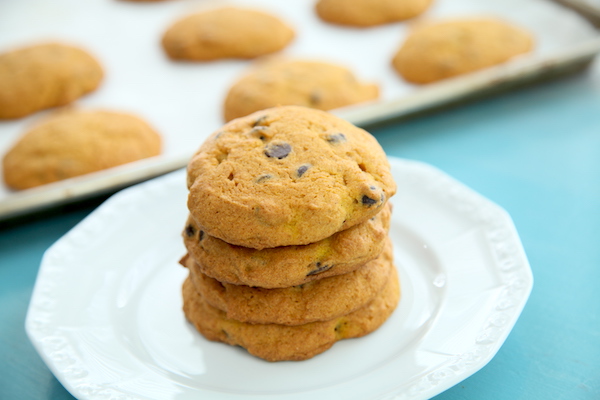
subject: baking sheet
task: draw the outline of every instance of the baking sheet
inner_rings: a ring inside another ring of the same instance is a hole
[[[164,139],[164,153],[160,157],[17,193],[0,185],[0,219],[26,212],[47,205],[68,201],[133,183],[184,166],[192,153],[208,135],[222,125],[222,105],[227,88],[249,65],[249,61],[229,60],[206,63],[171,62],[163,53],[159,43],[164,30],[180,17],[203,9],[227,4],[267,10],[293,26],[296,31],[295,41],[282,52],[286,56],[327,61],[349,66],[361,80],[380,83],[381,98],[376,102],[335,111],[358,125],[393,117],[411,110],[425,109],[447,100],[527,74],[534,75],[541,70],[575,60],[585,60],[600,49],[598,32],[581,16],[559,4],[546,0],[438,0],[422,19],[486,15],[498,16],[532,31],[537,41],[534,52],[501,66],[467,76],[423,87],[406,83],[392,69],[390,60],[406,35],[412,21],[365,29],[346,28],[322,23],[313,12],[314,0],[245,0],[229,1],[207,0],[175,0],[153,3],[141,3],[113,0],[29,0],[0,2],[0,51],[40,41],[57,40],[82,46],[96,56],[105,68],[106,77],[100,89],[76,102],[78,107],[110,109],[134,113],[144,118],[160,132]],[[26,128],[52,111],[44,111],[16,121],[0,122],[0,154],[4,153]]]

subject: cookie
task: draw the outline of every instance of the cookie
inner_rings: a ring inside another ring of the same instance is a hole
[[[386,247],[380,256],[352,272],[327,278],[317,280],[301,285],[286,288],[270,289],[223,283],[204,275],[191,257],[187,258],[186,265],[190,271],[190,276],[197,291],[208,304],[226,312],[227,318],[242,322],[266,324],[271,323],[286,325],[298,325],[316,321],[329,320],[349,313],[365,305],[379,293],[390,276],[393,259],[392,247],[388,239]]]
[[[300,360],[308,359],[326,350],[339,340],[364,336],[380,327],[392,313],[399,301],[400,289],[396,269],[392,267],[392,276],[378,295],[367,305],[346,315],[329,320],[294,326],[274,324],[250,324],[227,318],[225,312],[209,305],[196,291],[190,277],[183,283],[183,309],[187,318],[206,339],[243,347],[251,354],[269,361]]]
[[[226,121],[247,115],[259,110],[282,105],[298,105],[323,110],[328,110],[377,99],[379,95],[378,85],[359,82],[351,71],[342,66],[322,62],[297,60],[272,59],[267,61],[259,62],[245,75],[232,85],[227,94],[224,103],[224,117]]]
[[[159,154],[161,147],[161,138],[147,123],[136,117],[127,114],[105,111],[70,111],[61,112],[36,126],[19,139],[3,158],[3,169],[5,184],[14,189],[25,189],[81,175],[112,167]]]
[[[23,117],[43,109],[64,105],[72,102],[85,94],[95,90],[99,85],[103,77],[103,70],[97,61],[85,51],[77,47],[56,43],[49,43],[36,45],[15,50],[0,55],[0,119],[11,119]]]
[[[389,227],[391,212],[391,203],[386,203],[381,212],[364,222],[339,232],[318,242],[302,246],[290,246],[271,248],[260,250],[233,245],[204,233],[192,218],[188,218],[185,228],[182,234],[186,248],[203,273],[222,282],[238,285],[244,285],[267,288],[281,288],[299,285],[326,277],[338,275],[350,272],[375,258],[382,252]]]
[[[432,0],[319,0],[315,6],[316,11],[319,17],[324,21],[336,24],[360,27],[367,27],[405,20],[416,17],[426,11],[432,3]]]
[[[230,7],[225,7],[206,11],[185,17],[172,25],[164,34],[162,40],[163,49],[171,59],[178,60],[205,61],[228,58],[234,58],[249,59],[279,51],[288,45],[294,36],[294,31],[288,26],[276,17],[260,11]]]
[[[531,51],[533,47],[533,39],[529,33],[521,29],[499,20],[488,18],[449,21],[425,25],[417,28],[409,35],[404,43],[395,55],[392,62],[393,66],[404,79],[410,82],[418,84],[424,84],[471,72],[505,62],[516,56]]]
[[[287,106],[264,110],[230,122],[209,137],[188,164],[187,181],[189,192],[187,205],[191,215],[203,232],[231,244],[258,249],[314,243],[363,222],[376,215],[396,190],[385,153],[374,137],[364,130],[328,113],[303,107]]]

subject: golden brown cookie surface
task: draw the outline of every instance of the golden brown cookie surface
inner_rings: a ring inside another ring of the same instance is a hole
[[[378,256],[383,249],[390,222],[391,204],[387,202],[381,212],[364,222],[342,231],[318,242],[302,246],[291,246],[271,248],[259,250],[229,244],[221,240],[206,234],[198,227],[193,218],[189,218],[182,234],[186,248],[203,273],[222,282],[267,288],[280,288],[300,285],[318,279],[350,272]]]
[[[414,30],[408,37],[394,57],[392,62],[394,67],[406,81],[421,84],[428,83],[478,70],[508,61],[512,57],[529,52],[533,46],[533,40],[530,34],[523,30],[499,20],[482,18],[474,19],[456,20],[424,25]]]
[[[320,18],[325,21],[337,24],[361,27],[365,27],[406,20],[417,16],[423,13],[431,4],[433,0],[319,0],[316,5],[316,11]]]
[[[292,29],[277,18],[266,13],[254,10],[229,7],[224,7],[191,15],[176,22],[164,33],[162,40],[162,46],[171,59],[182,60],[205,61],[227,58],[239,58],[246,59],[276,52],[284,48],[295,37]]]
[[[8,52],[0,55],[0,119],[20,118],[40,110],[67,104],[97,88],[103,77],[103,72],[101,67],[95,59],[85,51],[77,47],[56,43],[48,43],[23,48]]]
[[[3,170],[5,183],[13,189],[25,189],[97,171],[160,154],[161,138],[147,123],[136,117],[127,114],[105,111],[75,111],[60,112],[41,123],[23,135],[5,155],[3,159]]]
[[[367,132],[329,113],[302,107],[288,106],[268,109],[230,122],[208,138],[189,163],[187,179],[189,191],[188,210],[203,232],[232,244],[259,249],[273,247],[314,243],[367,220],[377,214],[396,190],[385,153],[374,137]]]
[[[321,279],[301,285],[286,288],[268,289],[222,283],[203,274],[190,256],[186,264],[197,292],[212,306],[226,312],[227,318],[242,322],[267,324],[272,323],[286,325],[299,325],[317,321],[329,320],[349,313],[367,304],[379,293],[390,276],[393,259],[392,247],[388,240],[385,250],[378,258],[349,273]]]
[[[304,360],[312,357],[328,349],[338,340],[360,337],[374,331],[384,323],[396,307],[400,296],[400,289],[396,269],[392,268],[392,276],[383,289],[369,304],[349,314],[326,321],[321,321],[295,326],[272,324],[251,324],[228,319],[225,313],[209,305],[196,291],[189,277],[183,285],[184,312],[188,320],[209,340],[222,342],[232,345],[238,345],[247,349],[249,353],[269,361]]]
[[[281,105],[298,105],[323,110],[328,110],[376,99],[379,95],[378,85],[359,82],[351,71],[342,66],[322,62],[298,60],[275,59],[258,63],[244,76],[231,86],[227,94],[224,104],[224,117],[226,121],[247,115],[256,111]]]

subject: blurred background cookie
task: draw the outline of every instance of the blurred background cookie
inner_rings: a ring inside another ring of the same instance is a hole
[[[247,115],[259,110],[281,105],[298,105],[323,110],[330,110],[336,108],[377,99],[379,95],[379,90],[376,84],[359,82],[350,70],[342,66],[323,62],[299,60],[274,59],[258,63],[244,76],[232,85],[227,94],[224,104],[224,117],[226,121]]]
[[[529,52],[533,47],[533,38],[527,31],[500,20],[489,18],[461,19],[423,25],[411,32],[401,47],[395,55],[392,62],[393,66],[404,79],[410,82],[421,84],[428,83],[478,70],[505,62],[518,55]]]
[[[206,61],[227,58],[237,58],[248,59],[276,52],[284,48],[294,38],[294,30],[276,17],[260,11],[230,7],[225,7],[202,12],[188,16],[174,23],[164,34],[162,40],[162,46],[170,58],[178,60]]]
[[[159,154],[161,150],[161,137],[146,122],[132,115],[106,111],[64,111],[39,124],[22,136],[6,154],[3,159],[3,169],[5,184],[14,189],[25,189],[101,170]]]
[[[315,8],[318,15],[322,20],[335,24],[361,27],[365,27],[406,20],[418,16],[427,10],[432,2],[432,0],[319,0],[316,4]]]
[[[57,43],[47,43],[17,49],[0,55],[0,119],[20,118],[40,110],[67,104],[96,89],[99,85],[103,77],[103,71],[99,63],[83,49],[68,45]]]

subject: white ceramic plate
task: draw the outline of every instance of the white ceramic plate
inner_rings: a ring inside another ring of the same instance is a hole
[[[176,263],[184,253],[180,232],[186,218],[184,172],[179,171],[120,192],[106,202],[50,248],[44,256],[26,320],[27,334],[46,363],[63,385],[78,399],[231,399],[271,397],[281,399],[428,399],[468,377],[489,362],[509,334],[528,298],[534,280],[514,226],[505,211],[433,167],[417,162],[392,159],[392,170],[400,189],[395,198],[391,232],[403,293],[400,305],[389,320],[377,331],[363,338],[341,341],[326,352],[307,361],[269,363],[251,356],[243,349],[207,341],[185,321],[181,308],[180,286],[187,272]]]

